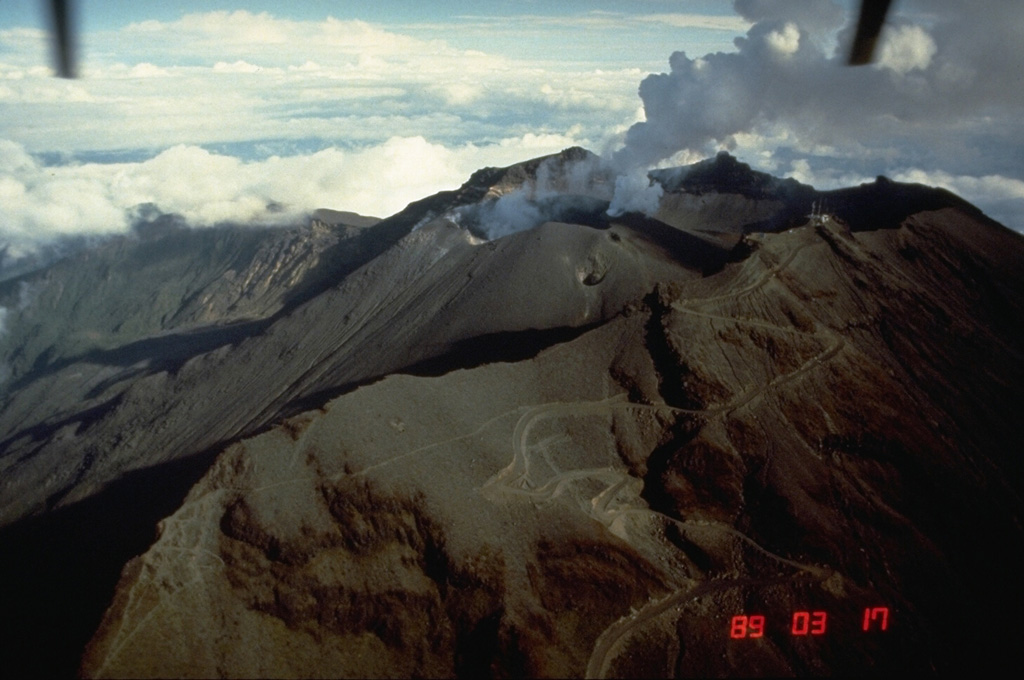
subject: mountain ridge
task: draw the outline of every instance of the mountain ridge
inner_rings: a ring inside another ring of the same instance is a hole
[[[54,617],[67,619],[70,644],[51,662],[69,672],[89,636],[84,674],[210,674],[229,667],[231,674],[458,673],[472,669],[547,675],[626,673],[637,662],[622,645],[645,645],[625,623],[633,606],[675,645],[710,635],[737,597],[760,601],[770,565],[798,565],[847,614],[859,603],[831,581],[922,612],[901,635],[916,668],[960,668],[961,660],[924,639],[952,640],[941,626],[954,621],[926,599],[978,567],[987,546],[954,525],[956,511],[998,527],[1007,542],[1006,579],[1021,559],[1019,465],[1010,454],[1024,441],[1012,425],[1024,367],[1019,331],[1021,238],[945,192],[884,181],[832,193],[762,176],[723,155],[687,171],[651,173],[666,189],[655,214],[607,215],[615,185],[591,153],[572,149],[514,166],[477,171],[461,188],[417,201],[385,220],[321,211],[307,227],[284,230],[159,228],[0,284],[0,304],[12,309],[0,359],[13,367],[0,414],[0,546],[5,547],[4,582],[32,585],[5,593],[22,628],[12,649],[32,649]],[[680,650],[670,665],[716,672],[821,672],[842,667],[838,651],[821,657],[777,637],[752,666]],[[180,659],[158,655],[161,643],[140,630],[136,657],[118,636],[143,624],[124,597],[140,588],[157,594]],[[441,635],[432,651],[416,650],[416,617],[396,610],[393,617],[369,604],[377,587],[432,606]],[[216,606],[184,627],[189,567],[170,556],[193,554],[196,545],[215,557],[200,588]],[[213,648],[193,635],[225,617],[244,622],[235,643],[265,651],[266,660]],[[394,567],[397,581],[354,581],[310,571],[314,562],[333,570],[375,561]],[[310,494],[259,491],[285,478],[284,461],[303,470]],[[85,550],[86,535],[109,547],[75,573],[53,563]],[[360,614],[330,624],[308,597],[335,604],[340,592]],[[996,597],[1000,583],[979,583],[954,609],[969,620],[982,620],[970,597]],[[946,570],[923,586],[909,586],[913,562],[925,554]],[[577,571],[614,590],[624,577],[638,580],[625,600],[588,591]],[[673,599],[708,612],[708,621],[673,619],[656,603]],[[487,240],[488,226],[514,210],[526,228]],[[396,451],[435,451],[452,481]],[[263,563],[271,580],[253,581],[240,570],[245,559]],[[880,668],[899,668],[899,653],[887,642],[878,651]],[[392,477],[391,459],[408,461],[421,477]],[[929,519],[926,512],[945,492],[954,508]],[[37,660],[11,651],[10,667],[30,671]],[[212,245],[202,260],[188,257],[190,239]],[[975,637],[970,648],[995,654],[996,642]],[[335,651],[364,648],[368,666]],[[733,586],[710,586],[739,563]],[[577,592],[591,622],[570,613]],[[710,600],[683,598],[691,580]],[[306,650],[292,664],[279,654],[285,648]],[[20,305],[26,286],[38,286],[32,304]],[[701,539],[701,521],[720,527]],[[532,615],[547,637],[530,634]],[[146,573],[172,574],[162,586]],[[504,545],[487,532],[503,526]],[[304,545],[302,522],[316,529]],[[196,271],[182,278],[175,261]],[[807,215],[820,200],[825,214]]]

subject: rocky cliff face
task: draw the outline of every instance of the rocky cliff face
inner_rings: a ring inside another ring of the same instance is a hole
[[[58,285],[77,292],[73,310],[106,321],[83,340],[63,340],[84,325],[76,316],[57,334],[43,312],[33,338],[56,337],[49,351],[15,334],[4,340],[13,377],[6,386],[0,449],[4,586],[18,625],[8,639],[39,645],[63,631],[51,669],[69,669],[90,636],[80,670],[88,676],[673,675],[947,672],[1000,664],[1020,626],[1012,621],[1024,556],[1016,405],[1023,402],[1024,341],[1019,330],[1022,240],[947,193],[884,182],[831,194],[757,175],[727,157],[658,177],[667,190],[656,215],[606,216],[610,185],[585,152],[573,150],[550,160],[478,172],[462,189],[427,199],[380,223],[331,223],[304,232],[170,232],[148,261],[184,289],[146,303],[66,280],[133,263],[147,241],[116,243],[3,286],[11,303],[25,283],[59,306]],[[497,240],[481,240],[500,200],[518,192],[516,204],[540,223]],[[187,258],[187,241],[225,239],[200,263]],[[12,653],[11,663],[28,670],[48,667],[32,654]],[[170,261],[177,252],[197,273],[181,283]],[[832,215],[807,221],[806,208],[827,203]]]

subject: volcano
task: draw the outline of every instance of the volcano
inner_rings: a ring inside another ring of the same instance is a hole
[[[993,671],[1009,662],[1018,635],[1024,561],[1020,405],[1024,403],[1024,239],[947,191],[886,180],[830,192],[756,172],[726,153],[695,165],[650,173],[661,194],[656,211],[608,215],[616,179],[590,152],[575,148],[513,166],[479,170],[459,189],[426,198],[385,219],[319,209],[305,226],[192,228],[155,213],[133,231],[0,282],[5,331],[0,338],[0,585],[4,615],[3,665],[19,675],[213,677],[875,675]]]

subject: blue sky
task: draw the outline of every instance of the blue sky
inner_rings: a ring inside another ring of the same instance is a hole
[[[62,233],[123,232],[137,204],[153,203],[199,224],[225,219],[270,220],[267,204],[283,204],[295,216],[322,206],[384,216],[425,195],[458,185],[480,166],[509,164],[578,144],[624,163],[647,167],[691,162],[725,148],[760,170],[829,188],[869,180],[880,174],[949,187],[1016,229],[1024,228],[1024,98],[1019,64],[1024,63],[1024,4],[993,0],[898,0],[882,39],[878,64],[855,69],[842,66],[841,51],[855,3],[829,0],[710,0],[405,2],[398,0],[367,2],[79,2],[81,79],[53,79],[42,2],[0,1],[0,241],[23,251]]]
[[[554,2],[547,0],[394,0],[299,0],[289,3],[272,0],[252,0],[245,3],[195,0],[165,0],[161,2],[147,2],[136,0],[78,0],[75,6],[84,31],[113,29],[129,23],[150,19],[170,22],[185,14],[221,10],[245,9],[256,14],[266,12],[282,18],[316,20],[329,16],[341,18],[358,18],[380,24],[426,23],[476,15],[511,17],[527,15],[562,16],[595,12],[653,14],[679,10],[684,5],[687,12],[704,15],[735,16],[731,3],[720,0],[696,0],[689,2],[666,0],[565,0]],[[9,25],[43,26],[43,3],[36,0],[5,0],[0,6],[0,20]]]
[[[465,31],[498,20],[483,41],[488,50],[509,53],[521,52],[523,48],[509,32],[508,21],[528,23],[534,31],[530,47],[551,38],[550,48],[565,50],[567,43],[578,42],[589,60],[615,60],[619,64],[624,56],[633,60],[664,61],[666,43],[677,45],[681,42],[699,50],[729,49],[735,32],[711,31],[648,22],[643,38],[627,31],[601,32],[604,49],[598,50],[579,21],[584,18],[607,16],[610,22],[621,16],[652,16],[668,14],[685,14],[733,21],[740,26],[730,2],[719,0],[694,0],[690,2],[674,2],[670,0],[565,0],[558,2],[535,0],[489,0],[432,2],[404,0],[352,1],[305,0],[288,3],[265,0],[244,3],[206,2],[199,0],[169,0],[165,2],[132,2],[124,0],[77,0],[75,13],[82,34],[114,32],[130,24],[146,21],[172,22],[187,14],[242,10],[255,14],[266,13],[281,19],[316,22],[330,16],[340,19],[358,19],[412,35],[441,38],[453,45],[472,49],[481,47],[481,37],[477,32]],[[46,27],[45,2],[24,0],[0,2],[0,26]],[[545,29],[543,23],[529,20],[540,19],[572,19],[575,26],[555,22]],[[610,33],[618,33],[617,50],[606,55]],[[90,50],[101,52],[106,46],[84,43],[84,56],[88,59]]]

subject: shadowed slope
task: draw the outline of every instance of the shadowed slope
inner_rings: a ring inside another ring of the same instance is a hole
[[[950,209],[916,215],[899,228],[853,234],[833,221],[754,239],[750,256],[710,276],[666,283],[622,315],[524,361],[486,365],[433,377],[390,376],[226,450],[179,510],[163,522],[158,543],[128,567],[83,664],[86,675],[210,674],[221,668],[240,675],[512,674],[570,676],[949,673],[1001,667],[1021,626],[1012,622],[1024,555],[1018,450],[1024,441],[1012,413],[1024,376],[1024,337],[994,319],[1022,312],[1020,299],[976,292],[1011,290],[1022,283],[1011,255],[1022,248],[1020,237]],[[809,640],[787,634],[793,610],[828,611],[829,635]],[[775,624],[761,641],[728,639],[732,615],[758,611]],[[888,606],[893,622],[885,635],[860,630],[864,607]]]
[[[4,666],[29,670],[35,650],[48,641],[46,621],[68,605],[67,635],[49,658],[66,670],[128,556],[144,551],[155,518],[169,515],[216,454],[218,462],[162,527],[158,544],[129,568],[85,664],[90,673],[151,672],[164,652],[201,674],[376,674],[629,674],[881,670],[959,669],[948,635],[953,615],[977,622],[1021,563],[1019,433],[1013,425],[1022,382],[1020,239],[945,192],[884,182],[830,194],[760,175],[721,156],[669,191],[655,217],[605,215],[607,179],[593,173],[589,190],[554,174],[594,162],[580,149],[548,159],[476,173],[462,188],[425,199],[380,222],[323,212],[311,228],[279,232],[158,230],[0,286],[0,304],[19,311],[1,348],[20,367],[0,413],[0,546],[9,621],[26,620]],[[834,644],[820,653],[776,636],[749,655],[719,644],[721,616],[769,603],[778,617],[816,597],[851,617],[868,596],[895,603],[908,627],[876,648]],[[536,227],[486,243],[455,219],[477,206],[538,184],[582,193],[539,195]],[[1007,557],[996,579],[972,579],[992,553],[977,525],[994,527]],[[968,637],[969,648],[994,660],[1007,637]],[[826,215],[806,224],[810,203],[827,199]],[[90,540],[105,548],[73,574]],[[32,320],[33,304],[58,313]],[[189,258],[189,238],[209,249]],[[936,566],[926,579],[913,577],[921,564]]]

